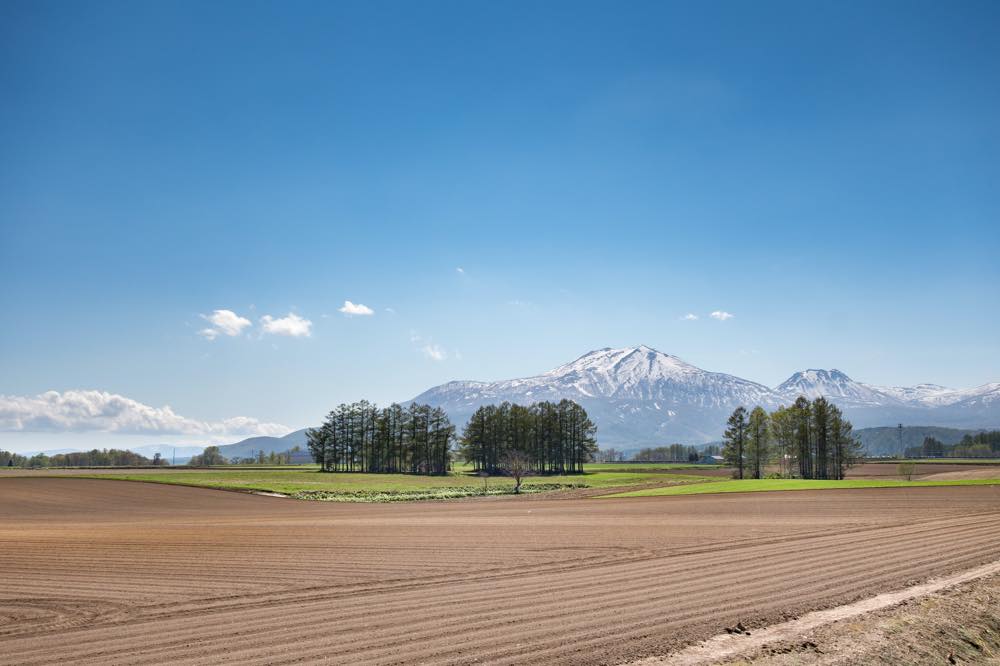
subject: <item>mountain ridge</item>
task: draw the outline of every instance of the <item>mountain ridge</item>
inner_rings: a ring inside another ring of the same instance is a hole
[[[605,446],[645,446],[673,441],[698,442],[716,441],[723,431],[726,417],[737,405],[760,406],[770,409],[793,402],[800,394],[813,399],[822,394],[842,408],[857,427],[880,426],[897,422],[924,422],[930,420],[943,426],[974,428],[1000,424],[1000,384],[988,384],[968,389],[951,389],[933,384],[921,384],[911,387],[883,387],[856,381],[841,370],[811,369],[797,372],[774,388],[730,374],[708,371],[645,345],[615,349],[607,346],[584,354],[570,362],[538,375],[490,382],[457,379],[431,388],[410,400],[445,408],[456,424],[462,426],[474,410],[484,404],[507,401],[520,404],[567,398],[581,402],[598,425],[598,441]]]

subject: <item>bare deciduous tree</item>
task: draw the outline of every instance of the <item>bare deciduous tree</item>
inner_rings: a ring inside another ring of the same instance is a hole
[[[531,469],[530,460],[526,454],[520,451],[512,450],[506,453],[502,460],[502,467],[505,473],[512,477],[515,482],[514,493],[519,494],[520,489],[523,477],[529,474]]]

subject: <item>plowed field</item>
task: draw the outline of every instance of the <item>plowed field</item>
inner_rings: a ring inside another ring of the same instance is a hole
[[[611,500],[571,499],[380,504],[324,504],[166,485],[66,478],[0,479],[0,664],[373,663],[614,663],[656,655],[719,632],[739,621],[754,627],[1000,558],[1000,487],[973,487],[816,491]]]

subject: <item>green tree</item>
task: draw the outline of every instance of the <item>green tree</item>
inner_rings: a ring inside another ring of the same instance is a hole
[[[933,437],[926,437],[922,444],[922,455],[925,457],[943,457],[945,448],[943,443]]]
[[[822,396],[815,399],[812,403],[812,433],[814,441],[815,458],[814,465],[814,478],[821,479],[830,479],[830,463],[829,459],[831,432],[831,404]]]
[[[748,425],[747,410],[741,405],[735,409],[728,420],[728,426],[724,435],[723,457],[728,465],[736,468],[736,476],[739,480],[744,478],[745,452]]]
[[[788,478],[793,477],[793,471],[797,469],[796,425],[795,414],[792,408],[782,406],[770,414],[772,442],[774,443],[781,470],[782,476]]]
[[[559,403],[541,402],[529,406],[513,405],[509,403],[482,406],[475,411],[467,424],[459,441],[459,454],[479,472],[494,474],[502,470],[506,454],[511,451],[519,451],[525,454],[533,471],[540,474],[582,473],[584,462],[592,460],[597,451],[595,438],[596,428],[583,407],[569,399]]]
[[[413,403],[406,410],[396,403],[382,410],[372,403],[364,401],[339,405],[329,413],[321,427],[306,431],[307,443],[311,455],[323,471],[380,473],[401,472],[432,474],[446,474],[451,464],[451,452],[455,429],[442,409]],[[282,458],[286,463],[296,451],[291,450]]]
[[[814,462],[812,442],[812,411],[810,402],[804,396],[799,396],[790,409],[794,430],[795,447],[800,477],[805,479],[814,478]]]
[[[202,454],[196,455],[189,460],[188,465],[193,466],[203,466],[226,465],[228,462],[224,456],[222,455],[218,446],[209,446],[204,449]]]
[[[862,456],[862,446],[860,441],[854,436],[851,422],[843,418],[841,410],[835,406],[831,406],[831,412],[830,428],[833,454],[832,459],[832,477],[836,479],[844,479],[847,470],[855,464]]]
[[[761,479],[765,477],[765,468],[769,458],[770,448],[770,441],[769,418],[768,413],[761,406],[756,406],[751,412],[747,423],[746,454],[749,464],[752,478]]]

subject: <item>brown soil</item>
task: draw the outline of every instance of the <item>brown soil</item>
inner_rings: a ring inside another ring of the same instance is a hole
[[[1000,478],[1000,465],[967,464],[955,463],[919,463],[914,465],[913,480],[932,480],[938,478]],[[863,463],[850,469],[847,474],[847,478],[900,478],[898,464],[894,463]],[[956,474],[972,474],[972,476],[952,476],[944,477],[940,474]]]
[[[757,664],[764,666],[895,666],[901,664],[1000,664],[1000,576],[992,576],[909,601],[895,607],[850,620],[831,624],[788,641],[777,642],[739,657],[714,663],[730,666]]]
[[[919,478],[922,480],[952,480],[975,479],[995,479],[1000,478],[1000,466],[990,466],[971,469],[938,473],[922,476]]]
[[[0,478],[0,563],[0,664],[86,663],[455,663],[614,663],[665,654],[737,624],[758,627],[990,561],[1000,552],[1000,487],[971,487],[817,491],[657,498],[347,504],[312,503],[187,487],[71,478]]]

